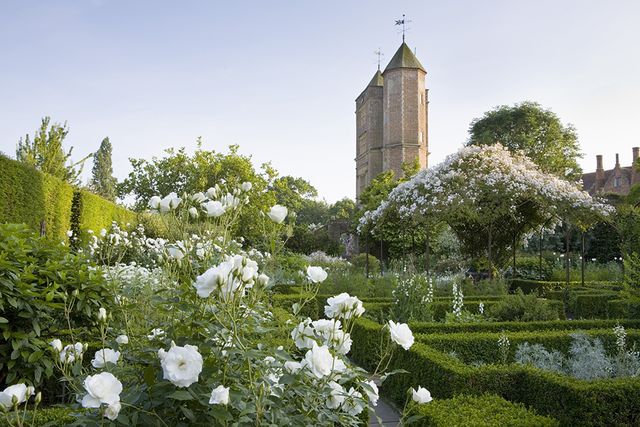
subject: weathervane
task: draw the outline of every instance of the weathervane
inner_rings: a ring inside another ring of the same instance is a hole
[[[395,23],[396,27],[398,25],[402,25],[402,38],[403,44],[405,41],[405,34],[407,30],[405,27],[405,23],[409,23],[413,21],[409,20],[405,20],[405,14],[403,14],[401,20],[396,20]]]
[[[380,71],[381,59],[382,55],[383,57],[384,55],[381,50],[381,48],[379,48],[373,53],[377,55],[377,59],[378,71]]]

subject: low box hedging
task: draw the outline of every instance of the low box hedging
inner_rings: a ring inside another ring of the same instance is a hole
[[[600,291],[601,292],[583,293],[571,293],[569,296],[567,306],[567,310],[573,318],[580,319],[604,319],[609,318],[608,307],[608,301],[617,298],[618,294],[614,292]]]
[[[539,415],[520,404],[510,402],[497,395],[486,394],[481,396],[458,395],[450,399],[440,400],[436,399],[427,404],[410,406],[408,414],[422,416],[419,420],[411,425],[429,427],[492,427],[496,426],[505,427],[547,427],[558,426],[559,422],[552,418]]]
[[[630,298],[628,299],[617,299],[608,301],[608,313],[610,318],[621,318],[640,319],[640,299],[636,298]]]
[[[500,360],[500,350],[498,344],[498,338],[504,333],[489,332],[481,332],[471,333],[466,332],[462,333],[434,334],[415,334],[415,340],[446,353],[453,352],[466,363],[476,362],[495,363]],[[510,360],[512,360],[519,344],[527,342],[531,344],[541,344],[548,349],[556,349],[567,355],[573,341],[571,335],[577,331],[521,331],[519,332],[504,332],[510,342]],[[615,348],[616,337],[611,329],[591,329],[580,331],[590,336],[601,339],[606,348]],[[640,332],[633,330],[627,330],[627,343],[631,346],[636,342],[640,341]]]
[[[549,293],[563,290],[567,285],[567,283],[563,281],[541,281],[526,279],[511,279],[509,282],[511,292],[519,288],[525,293],[537,292],[541,296],[548,296]],[[622,285],[614,282],[585,282],[585,286],[583,288],[581,282],[573,282],[569,282],[570,289],[581,288],[616,291],[622,289]]]
[[[38,408],[34,416],[34,412],[30,410],[25,414],[21,412],[21,416],[24,416],[26,426],[33,426],[37,427],[46,426],[62,426],[70,424],[74,422],[79,411],[70,408],[62,407],[44,407],[42,408]],[[0,416],[0,427],[17,426],[15,419],[14,414],[7,415],[12,422],[12,423],[7,422],[4,416]]]
[[[407,391],[411,387],[423,386],[430,390],[435,398],[444,399],[459,394],[479,394],[490,393],[497,394],[512,402],[520,402],[542,414],[554,417],[564,426],[578,426],[637,425],[640,420],[640,382],[636,379],[601,380],[586,382],[520,365],[489,365],[473,367],[421,342],[416,342],[410,350],[396,349],[389,369],[406,369],[410,374],[397,374],[386,380],[380,391],[399,405],[404,405]],[[352,359],[367,369],[375,369],[382,326],[366,319],[359,319],[352,332],[353,344],[351,352]]]
[[[568,320],[546,321],[518,322],[484,322],[462,323],[415,322],[410,322],[409,325],[414,334],[435,334],[471,332],[535,331],[605,329],[609,329],[614,327],[619,324],[628,329],[633,328],[640,328],[640,320],[635,319],[607,320]]]
[[[273,305],[291,312],[293,304],[302,302],[300,301],[307,298],[313,298],[313,295],[295,294],[272,294],[272,301]],[[319,307],[316,299],[312,299],[304,305],[301,310],[300,315],[309,317],[313,319],[318,319],[319,315]]]

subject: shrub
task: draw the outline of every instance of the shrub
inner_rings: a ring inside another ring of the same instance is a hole
[[[374,256],[369,254],[361,253],[352,258],[351,262],[355,270],[364,274],[368,255],[369,268],[369,272],[371,275],[380,274],[380,261]]]
[[[65,325],[65,305],[69,308],[71,318],[79,325],[90,325],[99,307],[107,307],[111,298],[100,270],[96,270],[84,256],[72,254],[61,244],[37,236],[24,225],[5,224],[0,226],[0,312],[0,327],[4,340],[0,345],[0,384],[24,381],[37,385],[45,378],[51,376],[53,368],[48,350],[48,344],[43,338],[52,329]]]
[[[554,308],[550,302],[545,300],[540,299],[534,294],[525,295],[520,289],[515,295],[507,295],[503,300],[491,305],[487,309],[487,315],[500,321],[529,321],[552,320],[557,320],[559,316],[558,310]]]
[[[597,291],[598,292],[590,291],[593,293],[587,293],[569,292],[569,295],[567,305],[567,311],[571,314],[573,318],[608,318],[608,301],[612,299],[616,299],[617,294],[613,292]]]
[[[409,413],[421,416],[413,425],[418,426],[441,427],[465,427],[469,426],[480,427],[491,427],[495,426],[508,427],[547,427],[560,425],[557,420],[539,415],[520,404],[511,403],[499,396],[487,394],[480,396],[459,395],[450,399],[440,400],[436,399],[427,404],[410,406]]]
[[[45,426],[61,426],[70,424],[74,422],[76,418],[75,415],[80,411],[69,408],[55,407],[51,407],[47,408],[38,408],[36,412],[30,411],[24,414],[25,425],[38,427]],[[9,423],[4,417],[0,417],[0,427],[7,427],[15,425],[16,420],[14,420],[15,413],[11,413],[8,417],[13,423]]]

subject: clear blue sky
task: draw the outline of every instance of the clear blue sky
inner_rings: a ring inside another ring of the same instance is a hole
[[[519,1],[255,1],[5,0],[0,3],[0,150],[13,156],[18,138],[35,130],[44,114],[70,125],[68,144],[73,145],[76,158],[96,150],[102,138],[109,135],[114,147],[114,172],[120,180],[130,171],[127,158],[159,156],[166,147],[194,147],[197,136],[203,136],[207,148],[222,150],[235,143],[258,164],[270,160],[281,173],[307,178],[329,202],[355,193],[355,145],[354,100],[376,71],[375,49],[381,47],[388,62],[402,39],[393,23],[404,13],[413,21],[406,39],[428,71],[427,84],[430,89],[430,163],[434,165],[466,141],[469,122],[494,106],[532,99],[557,113],[564,122],[576,125],[585,157],[581,163],[587,171],[595,169],[595,154],[605,154],[605,167],[613,167],[614,154],[619,151],[623,165],[631,164],[631,147],[640,145],[637,123],[640,118],[640,1],[543,0]]]

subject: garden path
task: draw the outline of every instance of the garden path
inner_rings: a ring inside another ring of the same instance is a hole
[[[400,421],[399,414],[395,408],[389,403],[381,398],[378,403],[375,409],[375,414],[382,420],[382,424],[379,423],[375,415],[371,413],[370,417],[369,426],[380,427],[394,427],[398,426]]]

